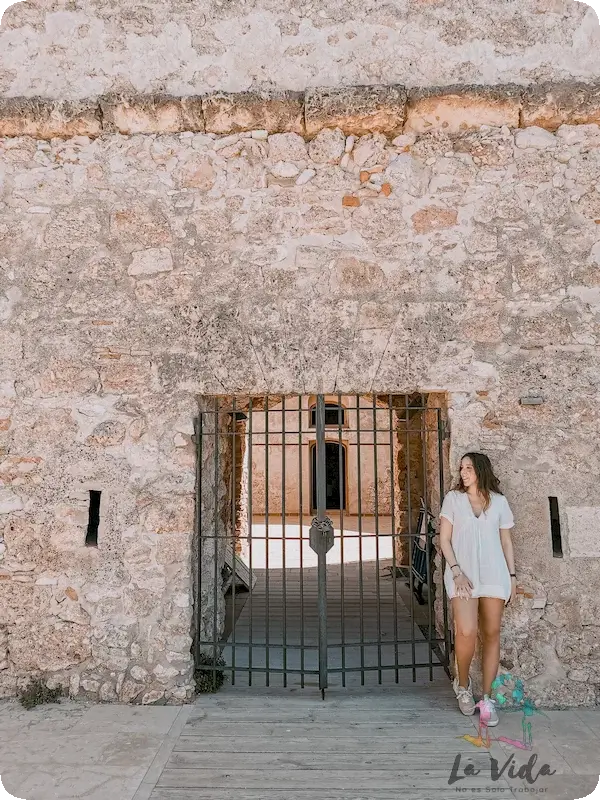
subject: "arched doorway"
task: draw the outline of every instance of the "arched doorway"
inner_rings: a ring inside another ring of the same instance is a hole
[[[345,510],[347,503],[346,456],[346,449],[344,445],[338,442],[327,441],[326,446],[326,510]],[[317,507],[317,480],[316,457],[317,453],[316,446],[312,445],[311,450],[311,508],[314,512]]]

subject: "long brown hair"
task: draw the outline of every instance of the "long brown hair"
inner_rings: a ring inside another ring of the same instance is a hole
[[[502,494],[499,480],[494,473],[489,457],[483,453],[475,452],[468,452],[462,456],[460,465],[465,458],[469,458],[473,465],[477,481],[479,491],[483,497],[485,502],[484,511],[489,508],[491,501],[491,492]],[[459,478],[455,487],[456,491],[466,492],[467,490],[464,484],[459,469]]]

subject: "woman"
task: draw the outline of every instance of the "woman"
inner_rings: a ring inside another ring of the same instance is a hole
[[[510,531],[514,524],[512,512],[506,499],[501,492],[489,458],[482,453],[467,453],[461,460],[460,477],[455,489],[446,495],[441,509],[440,546],[447,563],[444,577],[447,593],[451,599],[455,624],[455,651],[458,673],[454,680],[453,686],[461,712],[466,715],[473,715],[475,708],[469,672],[477,641],[478,615],[481,630],[483,657],[483,705],[489,717],[488,726],[498,725],[498,718],[493,701],[490,697],[492,682],[497,675],[500,656],[500,630],[504,607],[516,596],[516,580],[513,548]]]

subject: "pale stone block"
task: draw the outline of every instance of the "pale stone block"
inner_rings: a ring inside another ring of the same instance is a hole
[[[302,137],[295,133],[284,133],[271,135],[268,140],[269,154],[269,158],[274,162],[292,162],[299,161],[306,162],[308,155],[306,143]]]
[[[600,124],[600,83],[565,82],[563,83],[545,84],[529,87],[523,92],[522,111],[522,125],[527,126],[536,126],[554,131],[564,124],[573,125]]]
[[[23,509],[23,501],[15,493],[8,489],[0,489],[0,514],[7,514],[15,511],[19,511]]]
[[[306,169],[299,175],[296,181],[296,185],[303,185],[307,183],[316,175],[316,171],[312,169]]]
[[[149,705],[154,704],[161,701],[165,695],[165,691],[153,690],[143,695],[142,701],[142,705]]]
[[[133,261],[128,270],[128,274],[133,276],[143,274],[153,274],[163,272],[168,272],[173,270],[173,263],[170,250],[166,248],[150,248],[146,250],[133,252]]]
[[[103,116],[102,126],[104,131],[125,134],[150,133],[176,133],[186,131],[204,132],[204,121],[202,111],[202,102],[200,97],[179,98],[154,95],[140,95],[132,98],[101,98],[100,103]]]
[[[519,91],[513,87],[476,87],[460,86],[416,91],[409,99],[406,118],[405,132],[421,133],[436,130],[441,130],[449,134],[461,133],[470,130],[478,130],[481,126],[518,128],[521,102]]]
[[[85,101],[57,101],[48,99],[16,97],[0,99],[0,137],[30,136],[37,139],[50,139],[56,137],[68,138],[72,136],[83,135],[95,138],[101,134],[102,126],[97,103]]]
[[[309,153],[312,160],[317,163],[338,164],[345,152],[345,136],[340,128],[334,129],[325,129],[319,132],[315,138],[309,143]]]
[[[266,131],[270,133],[287,132],[304,133],[303,116],[303,94],[290,91],[261,92],[250,91],[238,93],[218,92],[204,97],[202,102],[206,131],[219,134],[248,131]]]
[[[405,117],[406,92],[403,86],[393,85],[372,85],[331,88],[311,88],[306,91],[305,100],[306,133],[310,138],[325,128],[339,128],[347,135],[355,134],[359,136],[375,131],[393,135],[401,132]]]
[[[569,552],[570,558],[589,558],[593,557],[600,558],[600,507],[566,507],[565,511],[567,519]]]
[[[135,681],[140,682],[145,682],[148,678],[148,672],[143,668],[139,666],[133,666],[130,671],[132,677]]]
[[[278,162],[272,167],[270,171],[275,177],[288,178],[296,177],[299,173],[299,168],[292,163],[288,162]]]
[[[406,133],[398,136],[393,139],[392,144],[396,147],[403,148],[412,146],[416,141],[417,136],[413,133]]]
[[[556,137],[548,131],[540,127],[534,126],[515,132],[515,141],[516,147],[522,149],[531,148],[541,150],[556,147],[557,143]]]
[[[379,133],[364,135],[356,145],[353,151],[353,160],[356,165],[364,169],[369,168],[374,171],[372,168],[379,166],[385,166],[388,161],[388,154],[386,150],[387,144],[387,139],[383,134]]]

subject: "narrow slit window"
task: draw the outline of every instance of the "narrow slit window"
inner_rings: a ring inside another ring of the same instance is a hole
[[[90,490],[89,515],[88,525],[85,542],[86,546],[94,547],[98,547],[98,531],[100,519],[100,505],[101,493],[100,491]]]
[[[563,558],[562,540],[559,511],[558,500],[556,497],[549,497],[550,512],[551,530],[553,556],[559,558]]]

